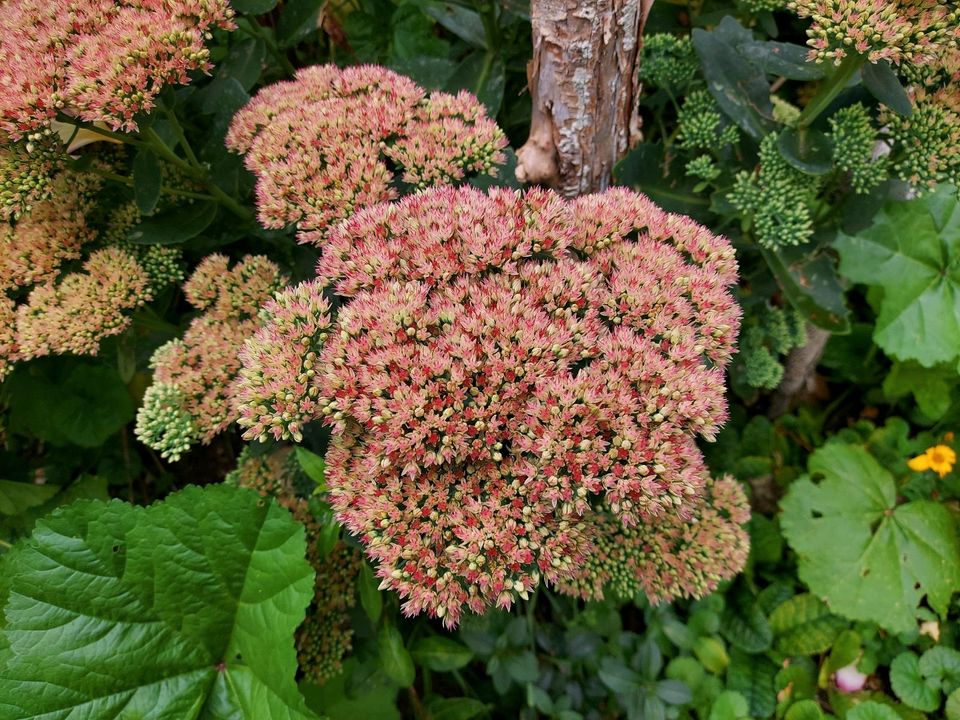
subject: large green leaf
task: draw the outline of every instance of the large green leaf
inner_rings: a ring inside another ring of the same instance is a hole
[[[915,610],[925,595],[931,607],[944,614],[953,592],[960,588],[960,550],[952,516],[943,504],[921,500],[898,505],[895,479],[861,446],[832,444],[818,450],[810,457],[809,475],[794,482],[782,503],[782,530],[788,542],[799,556],[799,578],[834,611],[849,618],[874,622],[893,632],[907,632],[916,627]],[[812,479],[822,475],[819,484]]]
[[[834,640],[846,624],[844,620],[831,613],[824,603],[812,594],[801,594],[789,599],[780,605],[771,613],[769,621],[771,629],[776,636],[776,650],[788,655],[810,655],[822,653],[831,647]]]
[[[0,675],[0,718],[42,718],[46,720],[137,718],[154,720],[233,719],[304,720],[317,717],[306,708],[295,684],[296,657],[292,637],[313,594],[313,573],[305,558],[304,531],[285,510],[247,490],[222,485],[201,489],[192,486],[147,509],[119,502],[82,501],[58,511],[38,524],[32,536],[8,555],[9,593],[5,609],[7,622],[0,645],[7,645]]]
[[[59,491],[60,487],[48,485],[39,485],[35,483],[0,480],[0,515],[18,515],[30,508],[42,505]]]
[[[855,236],[841,233],[836,242],[841,258],[840,271],[854,281],[882,288],[883,297],[874,335],[875,342],[888,354],[900,360],[916,360],[927,368],[945,362],[954,362],[960,355],[960,210],[955,192],[951,190],[910,202],[887,205],[878,215],[873,225]]]

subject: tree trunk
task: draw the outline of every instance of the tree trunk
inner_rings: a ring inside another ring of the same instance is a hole
[[[533,57],[528,67],[528,79],[533,105],[530,136],[518,153],[517,177],[520,181],[548,185],[569,197],[602,190],[609,186],[613,166],[640,137],[640,122],[637,103],[640,88],[637,71],[640,53],[642,29],[654,0],[532,0]]]

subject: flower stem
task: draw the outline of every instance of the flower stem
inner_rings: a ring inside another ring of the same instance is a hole
[[[802,111],[797,121],[797,127],[801,129],[809,127],[847,85],[851,79],[867,60],[864,56],[857,54],[851,54],[844,58],[837,70],[820,87],[818,92]]]

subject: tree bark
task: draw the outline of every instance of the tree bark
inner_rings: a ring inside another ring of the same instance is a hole
[[[522,182],[548,185],[568,197],[602,190],[609,186],[613,166],[640,137],[640,121],[637,104],[640,88],[637,70],[640,56],[642,29],[654,0],[532,0],[533,57],[528,67],[528,80],[533,103],[531,129],[528,140],[518,151],[517,178]]]
[[[779,386],[771,399],[768,415],[774,419],[789,411],[795,399],[802,393],[810,388],[816,373],[816,369],[830,336],[829,332],[807,324],[807,343],[801,347],[795,348],[787,356],[784,375]]]

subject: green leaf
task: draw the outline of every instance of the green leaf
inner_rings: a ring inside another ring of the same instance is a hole
[[[10,552],[5,570],[11,575],[3,639],[8,643],[0,676],[0,713],[5,719],[82,717],[86,720],[143,717],[174,720],[233,718],[299,720],[316,717],[306,708],[294,682],[296,659],[292,636],[313,596],[313,573],[305,558],[304,531],[285,510],[248,490],[220,485],[205,488],[189,487],[146,509],[118,502],[80,501],[39,522],[31,538]]]
[[[354,695],[348,692],[349,679],[354,677],[360,666],[354,656],[344,660],[342,672],[324,682],[322,686],[304,682],[300,684],[301,691],[309,708],[331,720],[401,720],[401,715],[396,706],[397,687],[388,681],[381,673],[376,673],[383,681],[379,683],[371,683],[360,692]]]
[[[473,658],[473,654],[470,649],[458,642],[449,638],[435,635],[419,638],[411,649],[411,654],[416,663],[431,670],[439,672],[447,672],[465,667]]]
[[[383,602],[376,579],[373,572],[368,563],[364,561],[361,566],[358,578],[358,592],[360,599],[361,605],[371,622],[375,624],[379,621],[382,612]]]
[[[294,46],[318,30],[321,10],[324,4],[324,0],[286,0],[276,26],[276,38],[280,48],[288,48]]]
[[[449,92],[467,90],[473,93],[483,103],[491,117],[495,117],[499,111],[503,100],[505,85],[505,66],[501,56],[489,51],[475,51],[465,57],[445,83],[445,89]]]
[[[776,697],[774,687],[774,682],[778,667],[764,655],[749,655],[735,649],[731,657],[731,663],[727,673],[727,689],[741,694],[749,703],[749,715],[759,717],[771,717],[776,709]]]
[[[117,371],[113,367],[83,364],[74,366],[64,378],[46,376],[27,367],[5,379],[4,386],[9,393],[10,415],[10,428],[18,432],[26,432],[55,445],[73,444],[83,447],[97,447],[134,418],[135,406]]]
[[[902,720],[901,716],[891,707],[875,701],[866,701],[856,705],[847,712],[846,716],[847,720]]]
[[[763,257],[789,301],[811,324],[834,333],[849,333],[849,311],[845,305],[844,290],[839,281],[834,260],[823,254],[811,255],[786,249],[773,250],[761,249]]]
[[[959,380],[956,368],[946,365],[940,365],[933,368],[925,368],[912,360],[908,362],[895,362],[883,382],[883,392],[888,399],[897,400],[905,396],[912,394],[921,412],[932,420],[938,420],[949,410],[951,403],[951,391]]]
[[[217,115],[222,113],[231,116],[251,99],[239,78],[226,74],[221,74],[196,94],[200,101],[201,112],[208,115]]]
[[[408,687],[413,684],[415,677],[415,668],[411,657],[404,644],[403,637],[398,629],[390,625],[384,625],[380,630],[378,637],[378,644],[381,666],[388,677],[402,687]]]
[[[249,38],[240,42],[231,48],[227,57],[218,67],[217,77],[228,79],[235,79],[243,91],[248,92],[256,83],[260,76],[266,55],[266,42],[261,38]],[[264,0],[272,4],[276,0]]]
[[[324,459],[320,456],[308,450],[302,446],[298,445],[295,449],[296,458],[299,466],[303,471],[316,485],[315,492],[322,492],[326,491],[325,463]]]
[[[693,649],[695,655],[709,672],[716,674],[722,673],[727,667],[729,663],[729,657],[723,643],[718,638],[708,637],[702,637],[697,639]]]
[[[656,696],[665,703],[672,705],[682,705],[691,702],[692,698],[691,690],[681,681],[668,679],[657,682],[656,687]]]
[[[152,213],[159,201],[162,184],[161,166],[159,160],[151,150],[144,148],[137,153],[132,165],[133,173],[133,190],[135,202],[140,212],[145,215]]]
[[[439,0],[413,0],[413,3],[442,26],[469,44],[484,50],[488,49],[485,30],[482,19],[478,13],[453,2],[443,2]]]
[[[602,683],[612,691],[619,694],[627,694],[637,690],[641,687],[642,679],[638,673],[631,669],[618,658],[607,656],[602,659],[600,668],[597,674]]]
[[[914,630],[916,609],[925,595],[932,608],[944,615],[952,593],[960,587],[960,550],[951,513],[944,505],[924,499],[898,505],[895,479],[861,446],[832,444],[815,451],[809,461],[810,476],[795,481],[783,501],[781,523],[785,537],[799,557],[799,577],[813,593],[823,598],[833,610],[855,620],[872,621],[895,633]],[[819,476],[824,479],[815,484],[811,478]]]
[[[952,692],[948,697],[945,704],[945,713],[947,720],[960,720],[960,689],[959,689]]]
[[[810,699],[801,700],[792,704],[784,716],[785,720],[819,720],[823,718],[823,714],[818,703],[814,700]]]
[[[660,143],[640,143],[625,155],[623,159],[615,165],[613,173],[615,182],[641,191],[667,211],[690,215],[696,219],[705,220],[708,215],[709,201],[693,191],[694,183],[685,177],[676,178],[672,176],[668,178],[663,177],[664,149]]]
[[[528,650],[517,653],[513,653],[504,658],[504,664],[507,672],[514,682],[520,685],[536,681],[539,677],[539,665],[536,657],[533,652]]]
[[[921,673],[919,661],[914,653],[908,651],[896,656],[890,666],[890,682],[895,693],[904,703],[918,710],[925,712],[932,712],[940,707],[940,692],[938,687],[931,687],[925,680]]]
[[[927,681],[942,689],[944,693],[950,694],[960,686],[960,652],[952,648],[941,646],[935,646],[924,652],[919,661],[919,668],[921,673]]]
[[[180,206],[146,219],[133,226],[128,233],[128,238],[131,243],[148,245],[152,244],[163,245],[180,244],[195,237],[205,230],[213,221],[217,213],[218,206],[215,202],[197,201],[190,205]]]
[[[804,173],[816,176],[825,175],[833,169],[833,145],[829,137],[820,131],[810,128],[785,128],[778,137],[778,149],[781,155],[791,166]]]
[[[949,196],[935,195],[908,202],[887,205],[878,215],[871,227],[852,237],[841,233],[835,243],[841,257],[840,271],[852,280],[882,289],[883,295],[873,339],[886,353],[900,360],[916,360],[926,368],[941,363],[955,363],[960,355],[960,227],[942,216],[956,217],[958,200],[952,191]],[[938,226],[938,217],[942,218],[944,226]]]
[[[453,698],[438,698],[429,704],[430,717],[434,720],[471,720],[486,715],[491,708],[480,700],[466,697],[457,697]]]
[[[717,32],[709,32],[696,27],[692,33],[693,44],[700,60],[701,68],[711,93],[725,114],[757,142],[775,129],[769,86],[763,71],[743,56]]]
[[[741,693],[728,690],[724,690],[715,700],[710,710],[708,720],[739,720],[748,716],[750,710],[747,701]]]
[[[772,646],[773,633],[766,617],[745,585],[738,583],[731,592],[725,607],[721,627],[721,631],[731,644],[749,653],[759,653],[767,650]]]
[[[231,0],[231,5],[237,13],[256,15],[262,14],[271,11],[276,5],[278,0]]]
[[[776,650],[788,655],[811,655],[823,652],[830,648],[834,640],[846,624],[844,620],[832,614],[826,605],[812,594],[802,594],[789,599],[777,607],[770,615],[770,626],[776,637]]]
[[[60,487],[53,485],[39,485],[34,483],[0,480],[0,515],[19,515],[29,509],[43,504],[59,492]]]
[[[913,106],[907,93],[888,61],[884,60],[876,63],[866,63],[862,70],[862,80],[864,85],[878,101],[885,105],[901,116],[910,117],[913,112]]]
[[[809,51],[808,47],[801,45],[769,41],[751,41],[739,44],[737,49],[741,55],[759,65],[768,74],[777,75],[793,80],[809,81],[822,79],[826,74],[823,64],[812,62],[807,59]]]

